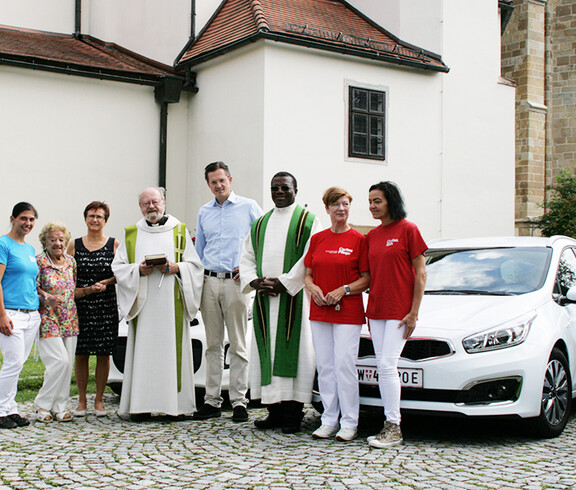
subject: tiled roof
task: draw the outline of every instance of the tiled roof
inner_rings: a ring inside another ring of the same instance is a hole
[[[6,26],[0,26],[0,63],[35,68],[53,69],[58,71],[87,76],[109,75],[137,83],[138,79],[145,83],[149,83],[163,76],[176,74],[173,68],[140,56],[112,43],[107,43],[88,36],[83,36],[78,40],[72,35],[50,33]]]
[[[441,71],[449,71],[439,56],[403,42],[366,17],[343,0],[224,0],[216,12],[196,38],[183,51],[176,61],[176,66],[192,66],[262,38],[327,50],[341,52],[346,54]]]

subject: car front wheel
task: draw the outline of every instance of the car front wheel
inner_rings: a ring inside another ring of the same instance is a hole
[[[572,399],[571,380],[568,362],[563,352],[556,348],[554,348],[549,359],[544,376],[542,393],[541,398],[541,411],[539,416],[529,420],[529,423],[536,436],[548,438],[555,437],[560,435],[564,429],[570,415]]]

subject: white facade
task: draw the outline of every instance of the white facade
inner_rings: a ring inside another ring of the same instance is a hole
[[[146,57],[171,66],[177,55],[189,40],[191,32],[191,0],[150,1],[136,0],[81,0],[81,21],[80,32],[108,42],[112,42]],[[31,29],[68,34],[75,33],[76,5],[75,0],[0,0],[0,24]],[[211,0],[197,0],[203,13],[207,4],[212,8]]]
[[[442,206],[443,219],[441,236],[460,237],[514,234],[515,130],[515,89],[502,81],[500,77],[500,21],[497,2],[473,2],[464,9],[454,0],[446,0],[444,4],[443,59],[452,70],[443,80],[442,92],[443,188],[445,189]],[[472,17],[475,22],[465,22]]]
[[[354,197],[350,221],[356,225],[375,226],[367,207],[368,186],[383,179],[398,182],[405,196],[410,219],[418,224],[426,239],[447,236],[505,235],[514,233],[514,88],[499,83],[500,27],[496,0],[462,4],[460,0],[352,0],[353,4],[403,40],[440,53],[451,70],[448,74],[409,68],[278,43],[260,41],[196,67],[198,94],[183,94],[180,103],[169,105],[167,170],[168,210],[195,228],[198,207],[213,197],[202,178],[205,164],[220,159],[230,164],[235,192],[256,199],[264,209],[272,207],[268,185],[274,172],[285,169],[295,174],[299,183],[298,201],[319,215],[326,226],[329,222],[321,202],[322,192],[331,185],[345,186]],[[160,109],[151,87],[53,74],[0,65],[2,88],[0,92],[0,161],[9,185],[0,198],[6,222],[13,203],[29,199],[40,211],[39,227],[48,220],[64,221],[76,237],[85,231],[81,210],[93,199],[106,200],[113,210],[107,232],[121,238],[123,228],[140,217],[135,197],[140,189],[158,182]],[[190,0],[176,0],[172,2],[83,0],[82,32],[122,46],[170,65],[187,42],[190,31]],[[384,90],[387,94],[387,159],[383,162],[347,158],[348,85]],[[2,0],[0,24],[67,33],[74,32],[74,0],[54,0],[47,8],[44,0]],[[197,33],[219,4],[219,0],[197,0]]]
[[[0,96],[0,131],[2,143],[0,149],[3,189],[0,198],[0,221],[6,224],[0,228],[2,234],[9,230],[9,216],[14,203],[29,200],[41,215],[29,241],[39,250],[38,233],[46,221],[60,221],[68,226],[73,236],[83,235],[86,230],[82,213],[86,205],[93,200],[105,200],[112,210],[106,232],[120,238],[124,227],[135,222],[140,216],[136,197],[143,187],[158,184],[159,132],[160,121],[159,106],[154,100],[153,88],[4,66],[0,66],[1,91]],[[168,165],[169,209],[183,215],[185,183],[181,177],[186,174],[185,135],[169,138]],[[185,104],[180,107],[170,106],[169,126],[174,130],[186,120]]]
[[[382,180],[396,181],[404,193],[410,219],[418,224],[426,238],[514,234],[514,89],[499,82],[499,20],[497,2],[478,2],[463,9],[454,2],[431,2],[444,7],[433,11],[434,19],[441,11],[443,58],[451,70],[448,74],[412,69],[271,42],[263,42],[194,67],[198,75],[199,93],[192,97],[190,115],[191,167],[190,184],[206,163],[220,158],[231,165],[236,191],[254,198],[266,209],[272,206],[268,186],[274,173],[283,169],[294,173],[299,182],[298,200],[329,223],[321,201],[322,192],[331,185],[343,185],[354,197],[350,220],[355,225],[374,226],[367,204],[368,186]],[[381,162],[347,157],[348,85],[387,91],[387,159]],[[206,188],[201,199],[191,195],[189,206],[193,209],[211,196]],[[469,16],[480,20],[472,26],[465,20]]]
[[[407,42],[438,54],[443,54],[443,30],[446,26],[443,21],[444,11],[458,8],[465,13],[464,17],[468,17],[469,7],[474,7],[471,2],[467,2],[465,8],[462,7],[462,0],[346,0],[350,4],[390,32],[399,38]],[[497,9],[497,1],[492,2],[474,2],[487,5],[492,4]],[[468,21],[475,18],[470,15]]]

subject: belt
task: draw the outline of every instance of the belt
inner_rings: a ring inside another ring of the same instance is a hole
[[[206,276],[219,278],[217,279],[229,279],[234,277],[234,273],[232,272],[218,272],[207,270],[205,268],[204,275]]]
[[[33,309],[27,309],[19,308],[21,309],[13,308],[7,308],[7,310],[15,311],[24,313],[28,314],[34,312],[38,311],[37,310]]]

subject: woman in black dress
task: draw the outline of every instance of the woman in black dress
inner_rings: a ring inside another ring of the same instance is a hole
[[[73,414],[78,417],[86,416],[87,404],[86,392],[89,373],[89,355],[97,355],[97,360],[95,373],[96,391],[94,406],[96,416],[106,416],[107,412],[103,404],[103,396],[110,368],[109,360],[114,348],[118,332],[118,315],[114,277],[110,266],[119,243],[115,238],[105,236],[103,230],[110,214],[108,205],[99,201],[93,201],[84,209],[84,216],[87,227],[87,235],[70,242],[67,253],[75,257],[77,264],[77,283],[75,294],[80,330],[76,350],[75,373],[79,394],[79,403]]]

